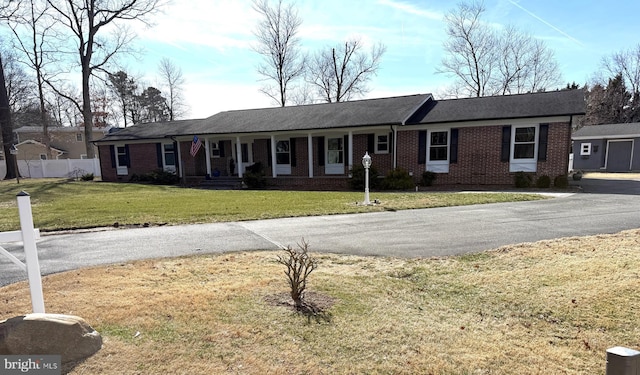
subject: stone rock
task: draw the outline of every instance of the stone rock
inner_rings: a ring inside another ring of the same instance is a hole
[[[102,337],[81,317],[69,315],[35,313],[16,317],[0,322],[0,355],[28,355],[32,354],[49,355],[61,355],[63,364],[78,361],[89,357],[102,348]]]

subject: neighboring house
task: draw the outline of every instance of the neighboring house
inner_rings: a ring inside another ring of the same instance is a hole
[[[592,171],[621,172],[640,171],[640,123],[621,123],[617,124],[586,126],[574,132],[572,136],[573,144],[573,170]]]
[[[128,181],[132,175],[159,169],[173,171],[193,183],[209,178],[214,181],[219,176],[243,176],[246,167],[258,162],[265,164],[269,186],[306,189],[346,189],[352,166],[359,165],[366,151],[372,156],[374,166],[382,176],[397,166],[405,169],[419,182],[424,171],[438,173],[436,184],[512,185],[515,172],[522,171],[554,178],[567,172],[571,141],[571,129],[574,118],[585,113],[584,93],[582,89],[518,95],[447,100],[436,100],[429,94],[415,95],[334,103],[221,112],[206,119],[140,124],[110,134],[97,142],[103,181]],[[195,135],[204,145],[193,157],[190,153]]]
[[[48,130],[50,142],[50,146],[52,150],[51,154],[47,154],[46,147],[40,149],[40,153],[34,153],[36,143],[45,145],[44,137],[42,127],[30,126],[25,126],[13,130],[18,143],[17,146],[19,150],[18,157],[21,160],[31,160],[40,159],[44,160],[67,159],[86,159],[86,148],[84,140],[84,127],[50,127]],[[93,139],[99,139],[103,137],[107,130],[93,127]],[[34,141],[30,144],[29,152],[22,152],[19,145],[25,145],[27,141]],[[97,156],[97,148],[94,148],[95,153]]]
[[[47,153],[46,145],[37,141],[29,139],[16,144],[16,148],[18,149],[18,155],[17,153],[18,160],[48,160]],[[57,160],[63,156],[65,152],[54,147],[50,147],[51,153],[51,159]]]

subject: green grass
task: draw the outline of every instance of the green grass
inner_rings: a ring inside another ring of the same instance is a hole
[[[452,206],[544,199],[534,194],[492,193],[371,193],[371,200],[378,199],[381,204],[374,206],[362,206],[355,203],[363,200],[363,192],[274,191],[270,190],[252,191],[244,190],[240,191],[232,190],[218,191],[182,188],[174,186],[164,186],[118,183],[72,181],[61,179],[38,180],[8,181],[0,182],[0,231],[20,229],[15,195],[23,190],[30,194],[35,227],[45,231],[111,226],[115,223],[122,225],[153,225],[237,221],[283,217],[306,216]]]

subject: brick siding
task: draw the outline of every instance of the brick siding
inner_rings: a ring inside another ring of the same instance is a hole
[[[509,162],[501,162],[502,125],[490,126],[464,127],[458,128],[458,162],[449,164],[449,173],[439,173],[434,184],[443,186],[460,185],[495,185],[512,186],[514,182],[514,173],[509,173]],[[324,166],[319,166],[317,142],[319,137],[313,137],[313,178],[309,178],[308,162],[308,137],[296,137],[291,139],[296,151],[296,165],[291,167],[291,175],[280,175],[275,179],[271,178],[273,168],[269,164],[269,148],[270,138],[259,138],[252,141],[253,160],[264,164],[269,186],[278,188],[324,190],[347,190],[348,174],[348,153],[344,155],[345,169],[343,175],[326,175]],[[570,123],[549,123],[547,154],[547,160],[537,162],[536,177],[547,175],[553,180],[556,176],[567,174],[570,145]],[[145,173],[158,169],[155,143],[129,145],[131,164],[128,176],[116,176],[116,169],[112,167],[109,146],[99,146],[102,173],[102,179],[106,181],[128,181],[133,173]],[[418,164],[419,130],[402,130],[397,133],[397,165],[413,174],[416,185],[420,182],[422,174],[426,169],[426,164]],[[360,165],[362,157],[367,150],[372,157],[373,165],[381,176],[386,175],[393,167],[392,153],[376,154],[374,150],[368,150],[368,134],[353,134],[353,165]],[[186,177],[206,175],[206,154],[203,147],[194,158],[190,154],[191,141],[184,141],[179,144]],[[217,169],[223,177],[230,174],[229,165],[235,141],[223,141],[224,156],[211,159],[211,170]]]

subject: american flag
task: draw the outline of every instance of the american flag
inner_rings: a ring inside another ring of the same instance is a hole
[[[202,143],[198,137],[196,136],[194,136],[191,147],[190,152],[190,153],[194,158],[202,145]]]

